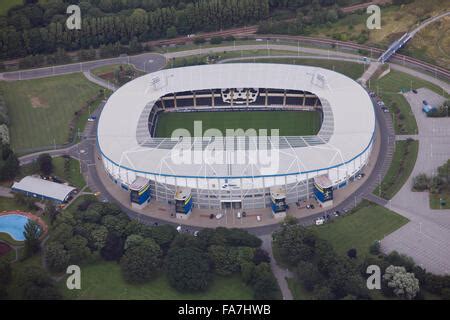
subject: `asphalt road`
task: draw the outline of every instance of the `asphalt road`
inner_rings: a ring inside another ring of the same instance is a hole
[[[166,58],[162,55],[155,53],[145,53],[134,56],[123,56],[114,58],[77,63],[57,66],[33,69],[12,72],[8,72],[0,74],[0,80],[23,80],[40,78],[73,73],[88,71],[94,68],[114,64],[133,64],[138,69],[148,73],[157,71],[166,65]]]

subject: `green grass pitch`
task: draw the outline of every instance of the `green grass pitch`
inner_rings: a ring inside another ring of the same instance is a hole
[[[313,111],[238,111],[234,112],[168,112],[160,114],[156,129],[156,137],[171,137],[174,130],[182,128],[187,129],[194,137],[194,121],[202,121],[202,131],[212,128],[218,128],[224,135],[227,129],[254,129],[258,131],[260,129],[267,129],[270,136],[270,129],[279,129],[279,135],[286,136],[316,135],[319,130],[321,125],[319,112]]]

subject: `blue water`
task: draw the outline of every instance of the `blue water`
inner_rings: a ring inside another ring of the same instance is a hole
[[[16,214],[12,214],[10,215],[0,216],[0,231],[9,234],[14,240],[21,241],[25,240],[24,233],[24,226],[28,223],[28,218],[24,216]]]

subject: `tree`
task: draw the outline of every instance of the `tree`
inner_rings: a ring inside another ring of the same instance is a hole
[[[62,244],[56,242],[52,242],[46,246],[45,255],[45,261],[48,268],[53,272],[61,272],[65,270],[69,264],[70,257],[67,251]]]
[[[412,258],[409,257],[403,254],[399,254],[397,251],[393,251],[388,255],[386,256],[386,260],[391,264],[397,266],[404,266],[407,271],[411,271],[413,268],[415,264]]]
[[[62,298],[52,279],[50,277],[46,272],[46,271],[39,267],[32,266],[26,268],[19,274],[19,278],[18,282],[22,292],[22,298],[29,300],[56,300]]]
[[[385,271],[385,274],[383,275],[383,279],[387,284],[388,287],[391,288],[395,295],[399,297],[405,298],[411,300],[416,296],[419,291],[419,281],[415,277],[413,273],[408,273],[404,267],[390,265]]]
[[[66,242],[65,245],[70,257],[70,263],[75,264],[79,264],[87,260],[91,257],[91,252],[89,248],[87,247],[88,241],[88,240],[80,235],[75,235]]]
[[[313,291],[313,295],[316,300],[330,300],[334,299],[334,296],[330,288],[326,286],[322,286],[318,285],[317,287],[316,285]]]
[[[0,261],[0,285],[4,285],[5,286],[9,284],[11,282],[12,278],[12,269],[10,263],[5,261]]]
[[[239,266],[237,262],[237,257],[235,252],[231,251],[229,247],[213,245],[208,248],[208,256],[212,262],[214,268],[216,273],[224,276],[229,275],[239,270]]]
[[[53,165],[52,158],[48,153],[44,153],[39,155],[37,161],[40,172],[45,176],[49,176],[53,171]]]
[[[25,243],[24,241],[26,256],[30,256],[34,254],[39,251],[40,247],[40,242],[41,230],[39,224],[34,221],[35,220],[29,219],[27,223],[24,227],[24,231]]]
[[[139,244],[129,247],[126,251],[120,262],[122,273],[126,281],[133,283],[142,283],[148,281],[154,277],[160,266],[162,253],[159,246],[153,239],[145,239]]]
[[[319,284],[322,280],[323,278],[317,269],[318,268],[311,263],[309,262],[300,262],[295,270],[295,274],[297,278],[304,286],[306,290],[311,291],[313,290],[315,286]]]
[[[116,233],[114,232],[109,232],[107,236],[106,241],[104,246],[100,251],[101,255],[105,260],[110,261],[117,261],[122,257],[124,250],[124,241],[122,237]]]
[[[52,202],[50,202],[46,205],[44,215],[48,217],[51,224],[53,224],[55,220],[58,213],[58,212],[55,206]]]
[[[136,234],[131,234],[133,235],[128,236],[125,242],[125,244],[124,249],[127,250],[130,248],[140,245],[143,243],[144,239],[145,238],[140,235]]]
[[[169,38],[175,38],[178,34],[177,29],[174,27],[176,26],[173,26],[169,27],[166,31],[166,37]]]
[[[283,225],[281,229],[273,233],[273,243],[276,248],[278,248],[281,258],[288,263],[294,265],[301,261],[305,261],[311,258],[314,254],[316,238],[311,232],[302,226],[298,225]]]
[[[19,161],[17,157],[9,145],[4,143],[0,140],[0,181],[13,179],[19,172]]]
[[[256,265],[257,265],[263,262],[268,263],[270,263],[270,259],[271,260],[269,255],[266,251],[261,248],[257,248],[254,253],[253,259],[253,263]]]
[[[253,276],[251,281],[254,292],[254,298],[260,300],[272,300],[276,299],[279,293],[279,290],[277,282],[272,273],[269,264],[263,262],[256,266],[253,270]]]
[[[379,240],[375,240],[377,241],[374,241],[371,245],[369,249],[369,252],[374,255],[376,255],[380,254],[381,245]]]
[[[354,248],[352,248],[347,251],[347,256],[352,259],[356,259],[357,257],[357,250]]]
[[[197,248],[175,248],[169,250],[167,258],[167,274],[170,285],[181,292],[191,291],[192,292],[205,290],[207,287],[211,277],[209,263],[207,255]]]

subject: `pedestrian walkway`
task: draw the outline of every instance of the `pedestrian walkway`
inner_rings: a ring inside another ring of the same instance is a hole
[[[293,300],[293,297],[288,285],[286,278],[292,278],[293,274],[289,270],[278,265],[273,255],[272,246],[272,235],[268,235],[260,236],[260,238],[263,242],[261,247],[268,253],[271,260],[270,263],[272,271],[278,283],[278,285],[282,294],[283,300]]]

